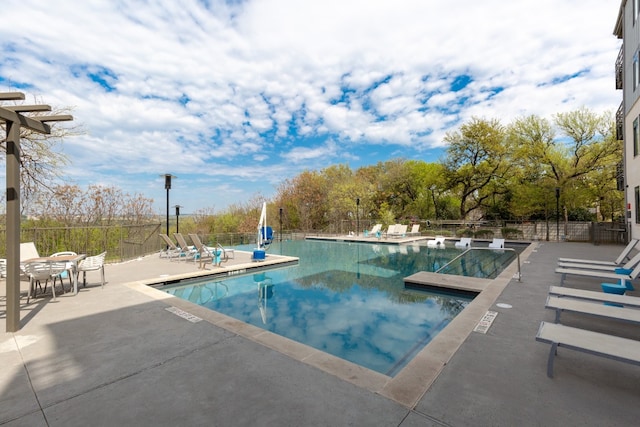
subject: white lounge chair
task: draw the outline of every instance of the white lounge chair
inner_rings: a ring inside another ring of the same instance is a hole
[[[630,281],[637,279],[640,274],[640,263],[635,266],[635,267],[630,274],[620,274],[613,272],[593,270],[586,269],[564,268],[560,267],[555,270],[556,273],[561,274],[561,284],[563,284],[566,277],[566,275],[574,275],[584,277],[589,277],[614,280],[619,282],[620,284],[630,286],[633,291]]]
[[[505,244],[505,239],[499,238],[494,238],[492,242],[490,243],[489,243],[488,247],[492,249],[503,249]]]
[[[558,267],[565,268],[584,269],[604,271],[615,272],[616,268],[621,268],[631,270],[640,263],[640,251],[629,261],[621,266],[610,265],[594,264],[583,263],[563,262],[559,262]]]
[[[159,236],[165,243],[167,247],[160,252],[159,256],[169,258],[170,260],[173,258],[179,257],[182,251],[169,237],[168,235],[164,234],[159,234]]]
[[[198,252],[195,246],[188,245],[184,237],[181,233],[174,233],[174,236],[179,245],[177,245],[180,249],[180,253],[179,255],[180,259],[191,260],[195,260],[195,256]]]
[[[629,258],[630,253],[639,241],[636,239],[632,239],[620,254],[615,261],[611,261],[593,260],[587,259],[565,258],[559,258],[558,261],[559,262],[585,263],[590,264],[598,264],[614,266],[618,266],[622,264],[625,260]]]
[[[396,224],[394,228],[394,232],[389,236],[396,238],[405,237],[406,235],[407,230],[408,226],[406,225]]]
[[[427,240],[427,246],[430,247],[444,248],[445,246],[445,237],[441,236],[437,236],[433,239]]]
[[[622,320],[634,323],[640,323],[640,310],[633,308],[627,308],[601,304],[590,301],[582,301],[574,299],[558,297],[558,296],[549,295],[544,308],[552,309],[556,311],[555,323],[559,323],[561,312],[569,312],[586,314],[609,319]]]
[[[462,237],[460,240],[455,243],[455,247],[460,248],[467,248],[471,247],[472,239],[473,238],[467,237]]]
[[[570,349],[637,365],[640,365],[640,341],[628,339],[586,330],[545,322],[541,322],[538,332],[536,336],[536,341],[551,344],[547,365],[547,374],[549,378],[553,377],[553,364],[555,356],[559,347],[565,347]]]
[[[194,244],[197,250],[200,263],[200,268],[204,267],[204,260],[208,259],[217,260],[220,256],[220,262],[217,264],[219,265],[226,260],[235,258],[235,254],[234,249],[225,248],[219,244],[215,247],[212,247],[204,245],[197,234],[189,234],[190,238]]]
[[[550,295],[554,295],[560,297],[565,297],[597,302],[604,303],[615,304],[621,306],[640,308],[640,298],[631,296],[599,292],[573,288],[555,286],[551,286],[549,292]]]
[[[389,225],[389,226],[386,232],[382,234],[389,236],[395,233],[395,229],[396,225],[394,223],[393,225]]]
[[[419,230],[420,226],[420,224],[413,224],[411,229],[412,230],[408,232],[407,235],[412,236],[420,235],[421,234]]]
[[[380,232],[382,228],[382,224],[378,224],[374,225],[368,233],[370,234],[368,235],[376,235],[376,233]]]

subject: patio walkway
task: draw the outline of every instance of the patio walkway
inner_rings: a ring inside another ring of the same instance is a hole
[[[482,297],[484,308],[471,310],[468,319],[480,318],[487,308],[499,314],[485,335],[460,326],[478,323],[467,320],[439,334],[440,347],[428,345],[422,357],[433,372],[419,373],[424,391],[415,398],[404,399],[401,381],[343,364],[320,352],[304,353],[304,349],[285,340],[277,340],[238,321],[209,315],[205,310],[143,285],[148,282],[199,272],[193,263],[173,262],[153,256],[134,261],[106,266],[107,285],[101,290],[98,272],[88,272],[89,285],[74,296],[69,292],[55,299],[38,298],[27,306],[22,298],[22,329],[16,333],[1,333],[0,347],[0,426],[156,426],[160,425],[273,426],[398,426],[537,425],[634,426],[640,416],[640,368],[560,348],[552,380],[545,375],[549,346],[534,341],[540,320],[553,321],[554,313],[544,309],[548,287],[561,281],[554,271],[558,256],[603,259],[616,257],[622,246],[594,246],[589,244],[540,242],[523,257],[522,282],[511,278]],[[635,325],[564,313],[561,321],[566,324],[640,340],[640,329]],[[599,280],[568,278],[565,286],[599,289]],[[5,281],[0,282],[0,327],[5,330]],[[236,251],[235,268],[255,266]],[[500,308],[496,303],[508,303],[514,308]],[[408,374],[402,380],[412,385]]]

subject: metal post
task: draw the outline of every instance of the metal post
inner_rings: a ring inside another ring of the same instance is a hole
[[[356,236],[358,236],[360,227],[359,226],[359,210],[360,198],[356,198],[356,217],[357,221],[356,230]]]
[[[171,182],[172,178],[177,178],[177,177],[170,174],[163,174],[165,175],[160,175],[160,176],[165,178],[166,200],[166,233],[168,237],[169,235],[169,218],[170,210],[169,212],[170,207],[169,202],[169,191],[171,188]]]
[[[279,239],[281,243],[282,241],[283,223],[282,219],[283,213],[283,208],[279,208],[279,217],[280,231],[279,235],[280,239]]]
[[[559,213],[559,208],[560,188],[558,187],[555,188],[556,204],[556,240],[559,241],[559,224],[560,220]]]

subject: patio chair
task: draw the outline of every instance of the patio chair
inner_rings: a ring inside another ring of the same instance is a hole
[[[32,295],[35,299],[36,285],[42,289],[41,282],[45,280],[45,287],[42,293],[46,292],[46,287],[49,280],[53,280],[52,291],[53,300],[56,300],[55,289],[55,278],[59,277],[60,274],[66,270],[66,262],[29,262],[25,264],[25,272],[29,278],[29,289],[27,297],[27,304],[28,304]]]
[[[28,275],[25,270],[25,266],[24,261],[36,258],[40,258],[40,256],[34,243],[35,242],[26,242],[24,243],[20,243],[20,266],[21,274],[20,279],[22,280],[29,281],[30,279]]]
[[[65,271],[59,275],[60,280],[62,281],[64,277],[68,277],[70,285],[70,287],[73,287],[72,276],[74,274],[73,267],[73,262],[66,262],[66,267],[67,267]],[[64,251],[62,252],[58,252],[51,255],[51,257],[66,256],[70,256],[77,255],[77,253],[72,251]],[[64,291],[64,284],[62,284],[63,293]],[[57,276],[54,280],[54,285],[57,278]]]
[[[174,233],[174,236],[179,245],[177,245],[180,249],[179,259],[191,260],[195,260],[196,255],[198,252],[195,246],[191,245],[188,245],[184,237],[181,233]]]
[[[84,258],[78,264],[76,273],[78,276],[81,271],[83,274],[83,287],[86,287],[86,271],[101,271],[101,287],[104,288],[105,282],[104,263],[106,255],[106,251],[98,255]]]
[[[492,249],[503,249],[505,244],[505,239],[499,238],[494,238],[492,242],[490,243],[489,243],[488,247]]]
[[[639,239],[632,239],[619,255],[616,260],[612,261],[598,260],[583,259],[569,258],[558,258],[558,262],[584,263],[591,264],[598,264],[614,266],[620,266],[625,260],[629,258],[630,253],[638,243]]]
[[[436,236],[435,239],[431,239],[427,240],[427,247],[436,248],[445,248],[445,240],[446,240],[444,236]]]
[[[165,243],[167,247],[163,250],[161,250],[159,255],[161,258],[165,257],[170,259],[175,258],[180,256],[181,250],[169,237],[167,234],[160,233],[159,236]]]
[[[473,238],[467,237],[461,237],[460,240],[455,243],[455,247],[458,248],[467,248],[471,247],[472,239]]]

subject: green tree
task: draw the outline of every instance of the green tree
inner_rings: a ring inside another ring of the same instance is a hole
[[[462,125],[459,131],[450,132],[445,135],[444,141],[449,145],[444,163],[448,180],[448,187],[459,195],[460,203],[460,217],[466,219],[470,212],[481,207],[486,203],[488,198],[505,193],[504,180],[510,169],[509,149],[506,136],[506,130],[498,120],[488,120],[473,117],[469,122]]]

